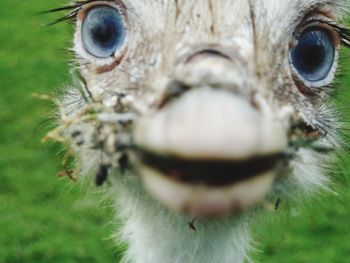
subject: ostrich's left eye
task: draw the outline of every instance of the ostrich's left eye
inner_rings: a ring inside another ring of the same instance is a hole
[[[313,83],[321,81],[327,78],[331,70],[332,70],[335,59],[336,48],[334,43],[334,39],[332,33],[328,30],[324,28],[318,27],[313,27],[305,30],[299,37],[297,46],[292,49],[291,54],[291,61],[294,67],[300,75],[303,78],[307,81]]]
[[[115,52],[122,46],[125,39],[125,31],[122,17],[118,10],[109,6],[98,6],[88,11],[83,21],[81,35],[82,33],[82,40],[84,49],[89,53],[97,57],[102,58],[106,58],[114,55]]]

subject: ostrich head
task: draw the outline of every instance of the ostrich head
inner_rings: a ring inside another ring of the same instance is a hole
[[[327,187],[329,178],[323,170],[330,158],[329,150],[338,146],[337,131],[339,124],[336,113],[328,99],[333,90],[332,83],[336,73],[340,43],[348,44],[349,31],[339,25],[346,1],[284,0],[229,0],[185,1],[131,0],[97,1],[80,1],[63,9],[73,10],[67,17],[75,18],[74,50],[76,57],[74,84],[60,101],[61,125],[56,131],[68,139],[79,159],[82,173],[96,175],[96,183],[100,185],[108,179],[118,194],[120,210],[125,220],[141,217],[138,222],[149,216],[149,223],[159,217],[168,216],[180,221],[188,216],[200,218],[208,224],[227,218],[235,219],[253,210],[265,201],[285,196],[291,197],[305,193],[311,193]],[[126,232],[130,241],[138,230],[130,225]],[[214,232],[227,231],[216,227]]]

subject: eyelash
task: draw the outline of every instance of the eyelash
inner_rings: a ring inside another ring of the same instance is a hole
[[[340,26],[336,24],[328,23],[329,26],[332,27],[339,36],[342,44],[347,47],[350,48],[350,29]]]
[[[71,21],[76,19],[78,12],[86,5],[90,3],[100,1],[98,0],[85,0],[81,1],[78,1],[71,5],[67,5],[62,7],[49,10],[43,13],[57,13],[65,11],[70,11],[70,12],[62,17],[59,18],[50,23],[48,26],[53,25],[67,21]],[[316,22],[320,23],[325,24],[331,27],[339,36],[342,44],[347,47],[350,48],[350,29],[339,25],[334,22],[326,21],[325,21],[321,19],[312,19],[307,22],[309,23]],[[107,1],[110,2],[112,1]]]
[[[76,18],[80,10],[86,5],[91,3],[101,1],[99,0],[85,0],[81,1],[76,1],[75,3],[71,5],[67,5],[62,7],[49,10],[43,13],[59,13],[65,11],[70,11],[70,12],[62,17],[59,18],[48,24],[48,26],[56,25],[57,24],[67,21],[75,21]],[[113,2],[111,1],[105,1],[108,2]]]
[[[346,47],[350,48],[350,29],[343,26],[339,25],[334,21],[326,19],[324,19],[316,17],[312,17],[308,19],[297,28],[304,28],[312,24],[316,24],[327,26],[333,30],[338,36],[340,40],[340,43],[344,45]]]
[[[75,22],[80,11],[87,5],[94,2],[98,2],[102,0],[78,0],[74,4],[68,5],[62,7],[49,10],[43,13],[59,13],[65,11],[69,11],[69,13],[59,18],[48,24],[48,26],[55,25],[67,21],[71,21]],[[319,18],[320,17],[312,17],[305,21],[305,23],[298,28],[305,27],[313,23],[316,23],[330,27],[338,36],[341,44],[346,47],[350,49],[350,29],[346,27],[339,25],[335,22],[331,20]],[[104,2],[113,2],[115,1],[107,0]]]

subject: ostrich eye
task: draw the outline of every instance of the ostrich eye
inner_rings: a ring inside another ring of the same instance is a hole
[[[335,52],[336,50],[333,37],[330,31],[323,28],[316,27],[305,29],[305,31],[299,37],[297,46],[292,49],[291,54],[291,59],[293,64],[295,68],[301,76],[307,81],[312,82],[316,82],[321,81],[327,78],[333,66],[335,58]]]
[[[118,10],[109,6],[99,6],[92,9],[86,14],[82,26],[82,40],[84,49],[89,53],[97,57],[102,58],[106,58],[114,55],[114,54],[123,44],[125,37],[125,31],[122,17]]]

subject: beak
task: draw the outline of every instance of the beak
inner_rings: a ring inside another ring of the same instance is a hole
[[[146,187],[153,196],[171,209],[197,216],[221,217],[238,213],[262,202],[272,187],[276,174],[276,167],[287,145],[287,132],[279,120],[274,117],[273,111],[266,102],[258,103],[253,96],[258,94],[251,82],[252,78],[242,64],[242,60],[217,52],[208,51],[195,54],[177,69],[175,81],[186,87],[172,99],[166,99],[167,103],[162,103],[162,107],[140,119],[136,125],[133,136],[136,149],[132,155]]]

